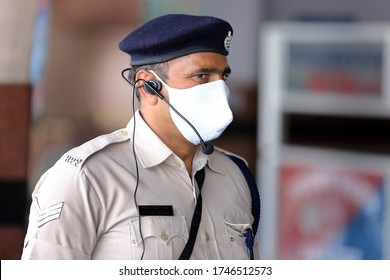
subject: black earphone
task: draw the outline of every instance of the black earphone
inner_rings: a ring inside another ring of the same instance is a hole
[[[156,94],[157,95],[161,98],[159,95],[161,95],[160,92],[162,88],[162,83],[158,81],[154,80],[150,80],[146,81],[145,79],[143,86],[145,90],[148,94],[152,94],[152,95]]]

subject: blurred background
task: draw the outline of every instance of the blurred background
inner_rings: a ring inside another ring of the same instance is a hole
[[[390,144],[390,86],[388,82],[390,30],[390,3],[386,0],[174,0],[0,0],[0,259],[19,259],[22,250],[31,193],[39,177],[67,150],[97,136],[125,126],[131,117],[131,89],[121,76],[121,70],[129,66],[129,57],[117,49],[119,41],[135,28],[150,19],[168,13],[185,13],[217,16],[229,21],[235,30],[229,60],[232,72],[228,82],[231,91],[230,102],[235,118],[229,128],[214,144],[245,157],[257,179],[262,198],[262,215],[259,232],[261,257],[265,259],[390,259],[390,207],[390,194],[388,185]]]

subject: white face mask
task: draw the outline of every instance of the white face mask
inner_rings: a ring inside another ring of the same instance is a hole
[[[218,138],[226,128],[233,121],[233,115],[228,103],[229,90],[224,80],[219,80],[199,85],[185,89],[177,89],[169,86],[152,71],[151,71],[162,83],[167,88],[169,96],[169,103],[193,125],[199,133],[205,142]],[[197,145],[201,142],[198,136],[188,123],[184,121],[181,117],[170,108],[170,113],[174,123],[184,137],[190,142]]]

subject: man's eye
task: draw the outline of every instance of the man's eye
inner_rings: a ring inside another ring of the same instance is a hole
[[[195,77],[199,79],[203,79],[207,78],[207,74],[199,73],[201,74],[196,74]]]

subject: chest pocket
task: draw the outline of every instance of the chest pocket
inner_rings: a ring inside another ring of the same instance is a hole
[[[181,253],[188,239],[189,234],[187,224],[184,216],[147,216],[149,217],[131,218],[129,223],[132,259],[138,259],[142,256],[143,246],[145,246],[144,259],[177,259]],[[141,232],[139,229],[141,224]]]
[[[250,228],[250,224],[248,223],[235,223],[229,222],[225,220],[226,235],[228,242],[232,258],[233,259],[238,259],[243,260],[248,259],[248,250],[246,244],[245,233],[248,228]]]

